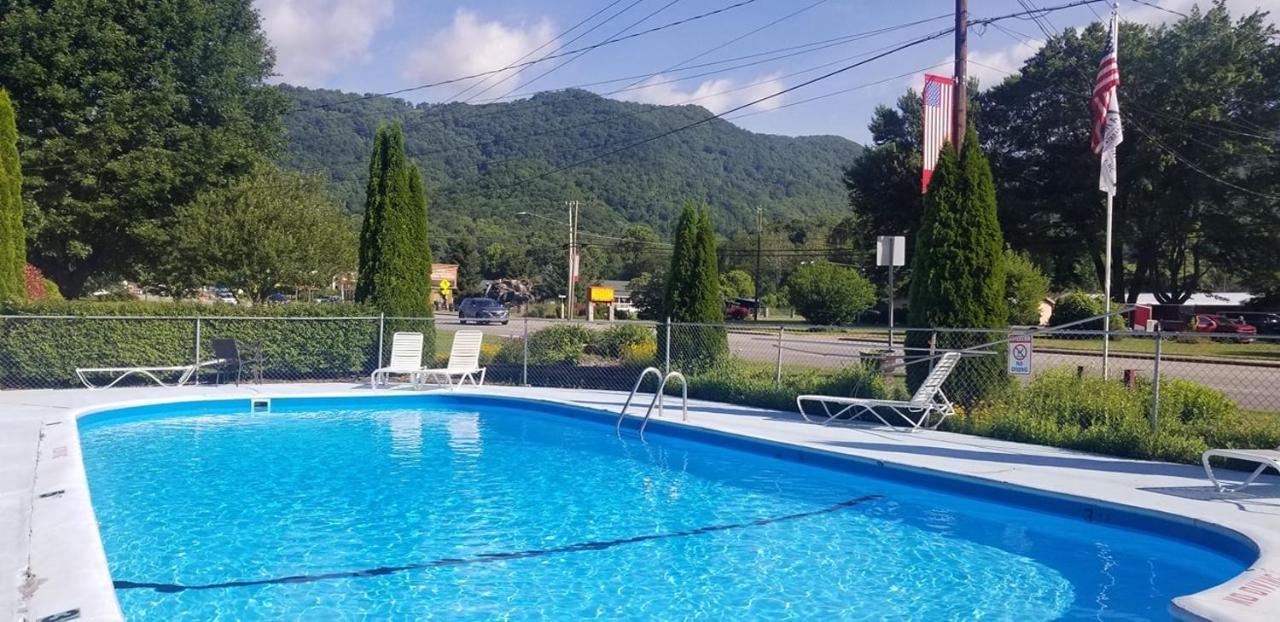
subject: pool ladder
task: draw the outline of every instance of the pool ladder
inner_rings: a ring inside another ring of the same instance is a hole
[[[660,380],[659,384],[652,400],[642,420],[639,430],[639,438],[643,441],[645,429],[656,404],[658,411],[658,416],[663,418],[664,408],[664,391],[667,384],[673,377],[680,381],[682,392],[682,421],[687,421],[687,380],[680,372],[670,372],[663,376],[661,371],[655,367],[647,367],[640,374],[629,396],[619,414],[615,428],[616,433],[621,437],[621,426],[629,407],[645,378],[651,373]]]

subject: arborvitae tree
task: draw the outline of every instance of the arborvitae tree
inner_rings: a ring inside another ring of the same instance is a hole
[[[417,166],[406,161],[402,133],[399,125],[379,128],[376,134],[367,189],[366,208],[360,239],[359,268],[356,295],[358,301],[371,303],[391,317],[428,317],[432,315],[430,300],[430,279],[432,259],[427,236],[426,201],[420,173]],[[427,336],[425,348],[428,358],[432,357],[434,341],[430,323],[396,324],[391,330],[417,330]]]
[[[941,328],[1001,329],[1008,326],[1003,239],[998,221],[994,186],[989,165],[980,149],[975,130],[970,126],[959,158],[950,145],[944,146],[924,201],[924,213],[914,252],[909,300],[909,326],[918,329]],[[950,377],[946,390],[951,398],[969,404],[1005,381],[1005,357],[998,355],[966,356]],[[994,334],[938,332],[936,341],[938,349],[961,349],[994,340]],[[909,386],[914,390],[929,372],[928,364],[907,365]],[[909,348],[928,348],[929,330],[910,331],[905,345]],[[1002,347],[986,349],[1003,352]]]
[[[723,320],[723,307],[717,261],[715,236],[708,207],[697,208],[690,201],[685,206],[677,224],[676,235],[664,302],[664,317],[675,323],[687,323],[672,327],[671,361],[672,369],[689,374],[700,373],[717,365],[726,359],[728,354],[727,336],[723,326],[692,326],[686,324],[722,324]],[[665,335],[660,335],[659,352],[665,357]]]
[[[7,90],[0,89],[0,301],[25,299],[24,271],[26,262],[26,238],[24,230],[21,188],[22,178],[17,143],[16,115]]]

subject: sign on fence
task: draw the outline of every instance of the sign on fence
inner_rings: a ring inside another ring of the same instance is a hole
[[[1015,375],[1032,375],[1032,337],[1027,335],[1010,336],[1008,352],[1008,373]]]

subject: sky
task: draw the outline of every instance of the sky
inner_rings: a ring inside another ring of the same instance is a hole
[[[276,82],[362,93],[385,93],[504,68],[516,62],[534,60],[721,9],[720,13],[585,52],[568,55],[486,77],[404,92],[397,96],[417,102],[510,100],[544,90],[580,87],[617,99],[660,104],[697,104],[718,114],[792,87],[915,38],[949,27],[954,0],[381,0],[253,0],[276,56]],[[866,143],[870,116],[878,104],[891,104],[909,87],[920,85],[925,71],[952,75],[953,39],[944,36],[726,115],[729,120],[751,131],[789,135],[835,134]],[[996,84],[1036,51],[1046,37],[1038,24],[1028,20],[1008,20],[1003,27],[970,30],[970,73],[987,86]],[[1187,12],[1196,0],[1120,0],[1121,19],[1155,24],[1178,18],[1168,11]],[[971,17],[986,17],[1064,4],[1069,0],[971,0]],[[1093,22],[1109,10],[1105,2],[1050,13],[1044,26],[1052,32]],[[1227,0],[1234,15],[1259,9],[1280,17],[1280,0]]]

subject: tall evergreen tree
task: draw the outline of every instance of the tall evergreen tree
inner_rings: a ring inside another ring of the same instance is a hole
[[[0,88],[0,301],[25,299],[24,271],[26,262],[26,239],[23,223],[23,206],[21,193],[22,177],[17,144],[18,140],[15,111],[7,91]]]
[[[723,323],[723,305],[717,259],[715,234],[707,207],[698,208],[691,202],[687,202],[677,224],[676,236],[664,301],[664,317],[676,323],[685,323],[672,327],[671,361],[673,369],[687,373],[698,373],[714,367],[726,359],[728,354],[727,335],[723,327],[705,325]],[[659,346],[661,352],[665,352],[665,335],[660,335]]]
[[[924,201],[924,214],[916,241],[909,298],[909,325],[916,329],[945,328],[1000,329],[1008,326],[1003,239],[998,221],[994,185],[989,165],[978,144],[976,131],[970,126],[959,158],[950,145],[945,145]],[[948,382],[948,396],[968,404],[980,398],[1005,379],[1003,356],[982,355],[964,358]],[[937,346],[946,350],[970,347],[991,340],[987,333],[937,333]],[[928,373],[928,365],[916,364],[907,366],[909,386],[914,390]],[[909,332],[907,348],[928,348],[929,330]]]
[[[430,292],[431,255],[427,238],[426,199],[418,166],[406,161],[402,133],[399,126],[378,128],[371,162],[366,201],[366,210],[360,237],[359,272],[356,295],[358,301],[371,303],[389,315],[399,317],[425,317],[431,315]]]

